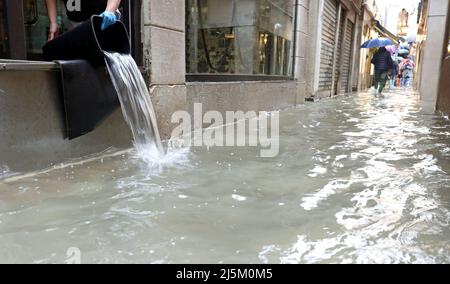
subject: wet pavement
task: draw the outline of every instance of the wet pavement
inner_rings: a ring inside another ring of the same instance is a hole
[[[272,159],[258,158],[258,148],[195,148],[173,154],[158,171],[151,171],[129,152],[122,153],[41,173],[0,181],[0,262],[23,262],[50,263],[67,261],[72,248],[79,249],[82,263],[450,263],[450,122],[446,117],[421,114],[418,95],[405,91],[390,91],[382,99],[366,93],[328,99],[281,113],[280,155]]]

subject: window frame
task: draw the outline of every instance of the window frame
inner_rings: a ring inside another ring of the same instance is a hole
[[[220,74],[198,73],[186,73],[186,82],[226,82],[245,81],[249,82],[254,81],[291,81],[295,80],[294,75],[290,76],[272,75],[254,75],[232,74]]]

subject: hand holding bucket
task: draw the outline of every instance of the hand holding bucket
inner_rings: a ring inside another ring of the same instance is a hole
[[[115,13],[109,11],[105,11],[99,16],[103,18],[101,29],[104,30],[110,26],[114,25],[118,20],[119,18],[119,16]]]

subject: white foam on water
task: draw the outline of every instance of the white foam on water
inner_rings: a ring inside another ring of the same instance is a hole
[[[154,145],[156,144],[141,145],[139,149],[132,153],[132,156],[144,162],[146,174],[149,176],[157,175],[161,173],[164,169],[173,168],[183,168],[189,165],[190,157],[190,147],[182,147],[172,143],[169,141],[167,148],[167,152],[162,152]]]

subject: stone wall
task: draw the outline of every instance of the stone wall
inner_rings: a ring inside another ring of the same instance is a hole
[[[143,0],[143,27],[144,57],[144,66],[147,70],[149,87],[157,115],[162,138],[169,138],[173,127],[176,126],[170,124],[171,117],[174,111],[187,109],[186,101],[185,60],[185,0]]]
[[[427,22],[427,31],[426,40],[424,44],[421,71],[422,76],[420,85],[420,89],[423,111],[427,113],[434,113],[436,109],[439,91],[439,87],[441,76],[441,69],[444,56],[446,52],[447,38],[447,23],[449,7],[449,0],[430,0],[429,2]]]
[[[307,67],[310,63],[309,50],[311,47],[309,42],[313,39],[310,35],[309,15],[310,7],[310,0],[297,0],[296,11],[297,16],[295,32],[296,32],[296,40],[295,63],[295,77],[298,82],[297,104],[303,103],[308,93],[307,83],[309,79],[307,71]]]
[[[227,111],[269,111],[283,109],[295,106],[300,98],[297,97],[298,93],[298,85],[296,81],[290,81],[249,82],[197,83],[188,83],[188,102],[190,114],[193,114],[193,108],[195,103],[202,103],[204,112],[211,111],[218,111],[224,113]]]
[[[101,152],[111,148],[120,149],[130,148],[133,144],[129,129],[124,120],[120,108],[94,131],[80,138],[71,141],[64,139],[64,116],[63,105],[59,89],[59,83],[60,71],[50,63],[43,63],[41,68],[34,70],[28,66],[14,70],[0,70],[0,131],[1,135],[0,142],[0,170],[7,168],[13,172],[25,172],[43,169],[67,161],[80,158]]]
[[[442,66],[441,81],[439,89],[438,108],[437,106],[439,112],[440,111],[447,115],[450,115],[450,79],[449,81],[450,75],[450,56],[445,59],[443,64]]]

